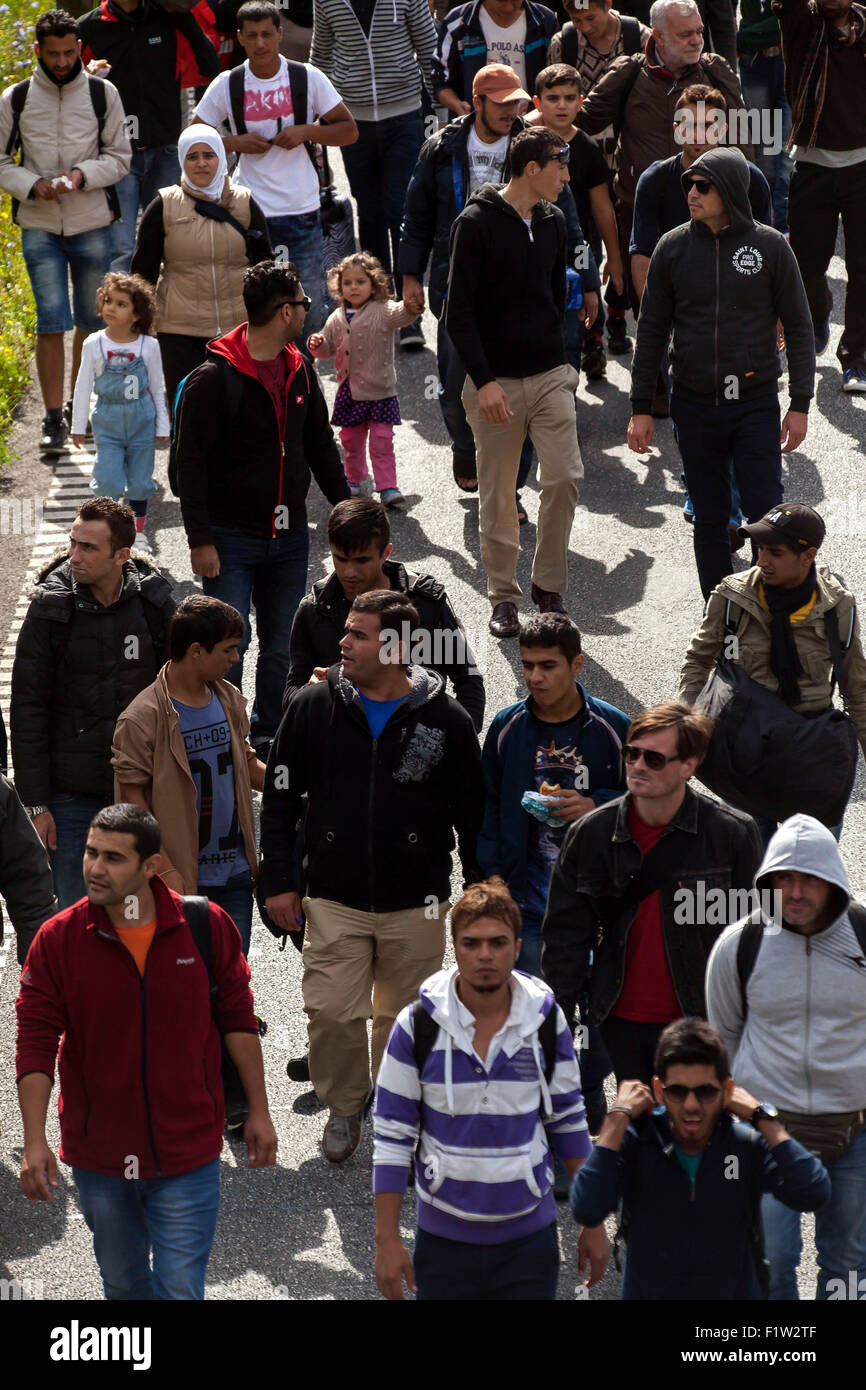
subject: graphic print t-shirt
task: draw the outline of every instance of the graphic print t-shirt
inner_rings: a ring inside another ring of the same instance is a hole
[[[518,20],[506,28],[501,27],[494,23],[482,4],[479,10],[479,17],[486,48],[485,64],[503,64],[509,67],[515,72],[524,91],[528,90],[526,83],[525,49],[526,31],[526,14],[524,9]]]
[[[303,144],[289,151],[275,145],[264,155],[241,155],[232,181],[249,189],[266,218],[301,214],[318,210],[320,204],[318,176]],[[273,140],[280,130],[295,123],[286,58],[280,58],[280,70],[273,78],[259,79],[251,73],[248,60],[244,64],[244,120],[249,133]],[[232,116],[229,83],[230,72],[225,71],[212,82],[197,107],[198,120],[217,127]],[[307,113],[311,122],[340,103],[341,97],[326,76],[316,68],[306,65],[308,78]]]
[[[542,784],[559,785],[562,790],[577,790],[588,796],[592,793],[586,781],[581,750],[585,712],[581,711],[578,715],[562,723],[546,723],[535,718],[540,732],[536,748],[533,786],[528,789],[540,792]],[[568,825],[553,828],[530,816],[527,874],[527,895],[524,907],[527,912],[542,915],[545,911],[550,880]]]
[[[493,144],[486,144],[479,138],[473,125],[467,140],[467,154],[469,169],[469,186],[467,197],[478,190],[485,183],[501,184],[504,180],[503,173],[510,136],[507,134]]]
[[[199,831],[198,886],[220,886],[233,876],[250,868],[244,851],[237,813],[230,726],[218,696],[213,692],[209,706],[199,708],[187,706],[173,699],[173,704],[178,713],[181,733],[196,788]]]

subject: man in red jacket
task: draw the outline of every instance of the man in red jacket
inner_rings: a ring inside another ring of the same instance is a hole
[[[208,970],[196,946],[179,898],[159,879],[160,837],[156,820],[142,807],[122,803],[101,809],[89,827],[84,859],[85,898],[46,921],[28,951],[19,991],[16,1071],[24,1130],[21,1189],[30,1200],[51,1200],[58,1183],[56,1159],[46,1140],[45,1124],[59,1042],[61,1160],[71,1165],[84,1218],[91,1231],[107,1300],[203,1299],[205,1272],[216,1227],[224,1112],[221,1078],[221,1035],[241,1077],[250,1110],[244,1131],[250,1168],[274,1165],[277,1141],[268,1110],[259,1037],[239,934],[230,917],[216,905],[209,906],[214,999],[212,1008]]]

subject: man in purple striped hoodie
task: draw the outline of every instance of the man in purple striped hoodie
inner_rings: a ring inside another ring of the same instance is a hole
[[[376,1196],[376,1281],[385,1298],[403,1299],[403,1283],[422,1300],[553,1300],[556,1296],[559,1254],[553,1184],[554,1153],[562,1159],[570,1178],[592,1152],[571,1032],[551,992],[540,980],[514,969],[520,949],[520,911],[500,878],[473,885],[454,906],[451,923],[457,966],[437,972],[421,985],[419,1002],[404,1008],[396,1020],[379,1073],[374,1110],[374,1189]],[[603,1226],[580,1232],[579,1272],[591,1286],[604,1276],[609,1249]],[[413,1262],[399,1235],[400,1210],[414,1156],[418,1223]]]

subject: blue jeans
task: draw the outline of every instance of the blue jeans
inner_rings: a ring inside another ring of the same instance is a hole
[[[181,173],[178,156],[177,144],[134,151],[129,172],[115,186],[121,212],[121,220],[112,224],[113,255],[110,269],[118,271],[129,271],[136,238],[136,226],[139,209],[144,210],[152,202],[160,188],[175,185],[178,181]]]
[[[75,327],[87,334],[98,331],[104,325],[96,309],[96,294],[109,267],[111,256],[111,228],[105,227],[67,237],[39,229],[21,229],[22,251],[31,284],[37,312],[36,334],[43,335],[69,332]],[[71,276],[73,293],[73,307],[70,313],[68,286]]]
[[[205,1273],[215,1232],[219,1205],[219,1158],[188,1173],[168,1178],[136,1179],[106,1175],[77,1167],[72,1169],[84,1218],[94,1237],[94,1250],[107,1301],[203,1300]]]
[[[359,245],[378,258],[388,273],[396,266],[405,196],[424,138],[422,114],[419,110],[377,121],[358,120],[358,140],[341,148],[344,166],[352,194],[357,204]],[[402,276],[396,275],[395,282],[397,297],[402,293]]]
[[[784,88],[784,61],[781,55],[774,57],[757,53],[740,56],[739,65],[742,92],[746,106],[750,109],[771,112],[773,117],[772,142],[783,147],[777,152],[759,143],[754,143],[754,161],[767,180],[772,194],[774,227],[785,235],[788,230],[787,200],[793,165],[792,157],[784,148],[791,131],[792,119]],[[778,111],[780,119],[777,129],[775,118]]]
[[[267,218],[267,225],[275,259],[291,262],[295,265],[304,291],[313,301],[305,319],[304,337],[322,327],[326,317],[326,294],[324,270],[324,248],[321,218],[317,210],[308,213]]]
[[[683,399],[677,395],[675,384],[670,406],[673,428],[682,459],[686,483],[694,508],[693,542],[699,578],[704,600],[733,568],[728,531],[731,504],[731,471],[739,495],[742,512],[750,522],[758,520],[782,500],[779,398],[775,392],[717,405]]]
[[[305,521],[302,526],[280,532],[270,539],[248,535],[226,527],[213,526],[214,543],[220,559],[220,574],[215,578],[203,578],[203,593],[233,605],[245,619],[245,633],[239,644],[239,658],[226,677],[241,690],[244,657],[250,641],[250,609],[255,606],[258,647],[254,704],[250,718],[252,738],[273,737],[282,718],[282,698],[289,665],[289,641],[295,612],[306,591],[309,550],[309,532]]]
[[[248,869],[233,876],[221,885],[199,883],[197,891],[224,910],[232,919],[240,934],[244,956],[248,956],[251,938],[252,920],[253,887],[251,874]]]
[[[87,831],[92,819],[107,803],[105,799],[88,795],[58,793],[53,796],[49,808],[55,822],[58,848],[49,855],[59,909],[67,908],[86,895],[82,870]]]
[[[866,1134],[865,1130],[841,1157],[826,1167],[831,1183],[830,1203],[815,1213],[815,1233],[818,1267],[816,1299],[847,1300],[858,1296],[856,1287],[861,1279],[866,1279]],[[762,1215],[766,1256],[770,1264],[770,1300],[798,1300],[796,1272],[802,1250],[801,1213],[787,1207],[769,1193],[762,1198]],[[866,1296],[865,1281],[859,1295]]]
[[[445,327],[444,314],[438,321],[437,341],[438,397],[441,411],[451,442],[452,452],[459,467],[466,469],[465,477],[476,476],[474,436],[466,417],[461,395],[466,376],[466,371],[456,352]],[[534,461],[534,451],[531,440],[527,435],[523,445],[517,479],[517,491],[521,489],[526,482]],[[457,476],[465,476],[461,471]]]
[[[478,1244],[445,1239],[418,1228],[416,1236],[413,1263],[418,1288],[417,1301],[555,1301],[560,1260],[556,1222],[532,1234],[497,1244]]]

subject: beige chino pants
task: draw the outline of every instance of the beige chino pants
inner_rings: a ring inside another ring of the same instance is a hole
[[[519,525],[514,501],[521,449],[528,432],[538,454],[538,477],[541,493],[532,582],[541,589],[562,594],[566,593],[568,547],[583,467],[576,433],[574,393],[580,376],[569,364],[526,378],[496,378],[508,397],[513,414],[508,424],[491,424],[483,419],[478,403],[478,391],[467,375],[461,398],[475,439],[479,488],[479,526],[481,557],[488,581],[488,597],[493,606],[506,600],[518,604],[523,594],[515,578],[519,551]]]
[[[309,1061],[312,1084],[319,1099],[337,1115],[354,1115],[362,1109],[370,1087],[371,1061],[368,1052],[366,1023],[372,1012],[372,1077],[374,1085],[394,1020],[401,1009],[417,997],[419,985],[441,967],[445,944],[445,921],[450,902],[439,903],[437,917],[432,906],[382,913],[359,911],[330,900],[305,898],[306,933],[303,949],[303,1001],[309,1021]]]

